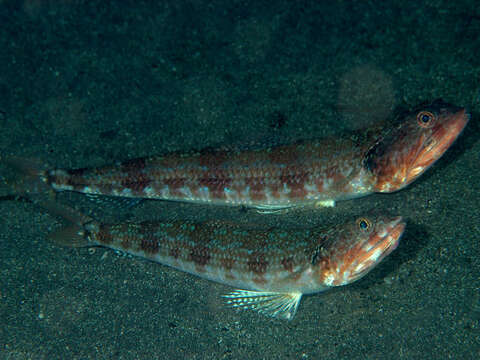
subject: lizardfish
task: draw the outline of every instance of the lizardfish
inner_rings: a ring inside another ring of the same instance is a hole
[[[84,216],[77,216],[75,212],[57,208],[57,204],[46,208],[70,221],[71,225],[50,235],[56,242],[76,246],[103,246],[145,258],[217,282],[239,289],[224,296],[232,307],[251,309],[276,318],[291,320],[295,315],[302,295],[321,292],[333,287],[349,284],[363,277],[398,246],[405,224],[401,217],[384,217],[362,216],[350,221],[321,228],[287,230],[283,229],[259,229],[222,221],[196,222],[175,221],[167,222],[131,222],[111,224],[99,222]]]
[[[377,192],[386,193],[399,190],[411,183],[445,153],[465,127],[470,117],[465,109],[437,100],[428,105],[422,105],[415,110],[404,114],[385,126],[375,126],[350,136],[329,138],[269,148],[246,151],[232,151],[212,150],[186,154],[182,153],[170,153],[166,155],[135,159],[103,167],[85,168],[71,170],[26,170],[34,177],[55,191],[74,191],[87,194],[183,201],[210,204],[242,205],[268,211],[312,204],[333,207],[336,201],[359,197]],[[32,189],[40,187],[31,180]]]

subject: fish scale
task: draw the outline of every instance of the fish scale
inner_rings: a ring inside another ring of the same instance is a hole
[[[430,104],[422,105],[413,111],[402,114],[394,121],[382,126],[378,125],[354,134],[262,149],[242,151],[209,150],[193,153],[172,153],[159,156],[134,159],[108,166],[93,168],[50,170],[40,172],[41,180],[57,191],[75,191],[88,194],[183,201],[209,204],[242,205],[265,210],[271,210],[313,204],[332,206],[338,201],[364,196],[376,192],[392,192],[407,186],[443,155],[462,131],[470,117],[465,109],[437,100]]]
[[[293,319],[302,295],[320,292],[335,286],[345,285],[357,280],[366,274],[397,247],[405,226],[401,217],[360,217],[345,223],[318,228],[304,229],[259,229],[222,221],[192,222],[148,222],[108,224],[96,221],[60,204],[45,200],[40,205],[67,220],[71,225],[51,235],[52,239],[65,245],[86,246],[103,246],[141,257],[217,282],[239,288],[225,296],[229,305],[256,310],[267,315],[283,319]]]
[[[107,246],[174,266],[182,270],[190,270],[189,272],[209,274],[217,273],[220,267],[224,273],[219,279],[233,286],[249,288],[256,285],[249,285],[254,274],[259,285],[264,286],[268,279],[263,275],[285,269],[286,263],[289,270],[302,267],[311,262],[315,248],[312,238],[323,239],[327,233],[318,232],[313,235],[311,230],[263,230],[245,229],[239,226],[227,225],[221,222],[209,222],[200,224],[180,222],[167,223],[144,222],[140,223],[126,223],[100,226],[93,224],[86,226],[90,239],[100,245]]]

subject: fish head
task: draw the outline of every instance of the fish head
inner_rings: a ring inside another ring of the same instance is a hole
[[[351,283],[364,276],[378,264],[397,247],[405,228],[405,223],[401,217],[388,218],[384,217],[360,217],[354,221],[339,228],[338,233],[329,240],[329,236],[323,239],[319,248],[316,259],[319,282],[326,286],[339,286]]]
[[[365,153],[363,164],[366,169],[374,174],[376,181],[375,192],[391,192],[399,190],[411,183],[422,174],[444,154],[460,134],[468,122],[470,117],[466,109],[449,104],[441,100],[437,100],[427,106],[421,106],[414,111],[406,113],[399,118],[397,123],[384,129]]]

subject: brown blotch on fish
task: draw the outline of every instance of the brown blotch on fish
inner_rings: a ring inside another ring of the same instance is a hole
[[[266,273],[268,265],[268,261],[266,261],[265,256],[263,253],[258,253],[258,252],[251,255],[247,263],[248,267],[248,269],[252,272],[257,275],[262,275]]]
[[[178,247],[174,247],[169,250],[169,256],[173,257],[174,259],[178,259],[180,257],[181,253],[180,249]]]
[[[186,178],[184,177],[173,177],[171,178],[165,178],[161,181],[164,183],[162,184],[167,186],[172,190],[177,190],[177,189],[185,186],[186,182]]]
[[[249,187],[250,191],[250,195],[251,199],[256,201],[263,200],[266,198],[265,191],[265,186],[264,184],[265,180],[264,178],[256,177],[252,177],[250,178],[246,178],[245,180],[245,184]]]
[[[159,249],[159,244],[157,239],[149,237],[150,238],[143,238],[141,241],[140,245],[140,249],[142,250],[147,254],[154,254],[158,253]]]
[[[131,189],[132,191],[139,192],[143,191],[151,182],[151,180],[145,174],[141,173],[134,173],[136,174],[129,175],[122,179],[121,184],[123,187]]]
[[[235,261],[233,258],[229,257],[225,257],[220,260],[221,265],[225,270],[230,271],[233,267],[235,263]]]
[[[287,257],[289,258],[283,258],[281,261],[281,263],[285,270],[291,273],[293,272],[294,262],[292,257]]]
[[[308,173],[296,167],[291,167],[284,170],[280,179],[282,183],[287,185],[289,187],[290,191],[289,197],[297,199],[298,198],[304,198],[307,194],[307,192],[304,185],[308,177]]]
[[[215,197],[222,198],[225,196],[224,189],[231,187],[233,179],[225,176],[220,172],[211,171],[213,172],[207,172],[198,179],[198,183],[200,186],[204,186],[208,187],[210,193],[212,193]]]
[[[204,246],[201,245],[193,247],[190,253],[190,260],[194,262],[196,264],[201,266],[205,266],[209,261],[211,257],[209,249]]]
[[[116,227],[111,229],[110,231],[115,230],[115,233],[114,238],[119,240],[120,241],[120,245],[123,249],[127,250],[128,249],[133,249],[138,247],[138,242],[139,238],[134,236],[133,238],[130,234],[130,224],[126,223],[122,223],[124,224],[120,224]]]
[[[113,241],[113,237],[109,230],[109,228],[103,225],[101,225],[99,230],[96,235],[96,240],[100,243],[107,245],[111,244]]]
[[[125,235],[121,236],[117,236],[119,237],[117,238],[121,240],[120,244],[123,249],[125,250],[129,250],[132,246],[132,240],[129,235]]]

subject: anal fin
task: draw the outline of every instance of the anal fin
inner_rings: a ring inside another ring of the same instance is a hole
[[[268,204],[263,205],[259,204],[260,205],[255,205],[254,208],[259,214],[283,214],[287,213],[290,209],[294,207],[293,205],[266,205]]]
[[[227,299],[227,304],[228,304],[234,307],[253,310],[271,317],[287,320],[292,320],[295,315],[303,293],[296,292],[292,293],[264,292],[259,291],[236,290],[228,294],[222,296]]]

